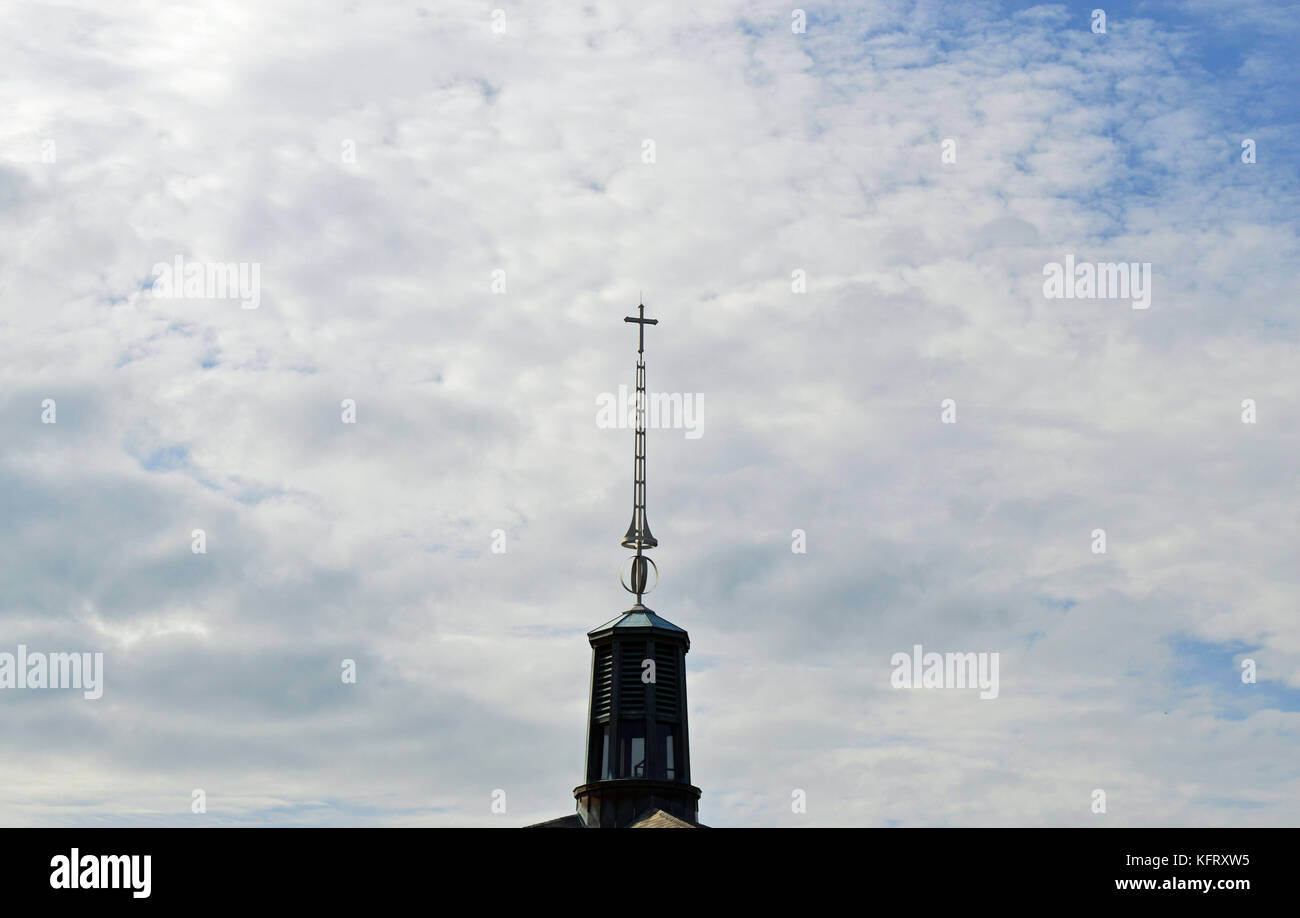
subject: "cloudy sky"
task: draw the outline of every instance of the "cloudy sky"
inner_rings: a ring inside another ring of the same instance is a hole
[[[649,389],[703,399],[702,436],[662,428],[649,434],[649,514],[662,581],[646,603],[689,632],[690,733],[701,820],[714,826],[1261,825],[1300,824],[1300,669],[1297,340],[1300,188],[1295,5],[1225,1],[1106,5],[1105,33],[1094,31],[1093,5],[901,2],[809,5],[801,33],[791,7],[759,2],[671,3],[318,2],[74,3],[0,6],[0,650],[103,652],[104,697],[68,690],[0,689],[0,823],[7,825],[519,825],[571,813],[583,766],[591,630],[629,605],[617,579],[630,510],[633,433],[596,424],[597,397],[632,384],[636,333],[621,321],[645,291]],[[1000,694],[891,687],[892,657],[919,644],[927,651],[999,653]],[[1151,303],[1044,296],[1044,265],[1075,261],[1151,263]],[[258,309],[226,296],[157,297],[155,264],[257,264]]]

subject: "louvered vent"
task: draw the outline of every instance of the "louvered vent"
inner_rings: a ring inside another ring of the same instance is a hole
[[[680,697],[679,692],[679,651],[673,644],[657,643],[655,656],[656,660],[655,713],[656,720],[660,722],[676,722],[679,718]]]
[[[642,681],[642,662],[646,657],[646,644],[642,642],[627,642],[622,645],[622,662],[620,676],[620,718],[645,716],[645,698],[647,686]]]
[[[609,644],[597,649],[594,665],[594,682],[593,715],[595,719],[607,718],[611,714],[613,675],[613,659],[612,648]]]

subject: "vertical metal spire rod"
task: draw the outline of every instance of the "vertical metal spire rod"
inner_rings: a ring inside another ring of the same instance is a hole
[[[638,324],[638,358],[636,368],[636,388],[635,405],[636,421],[634,475],[634,503],[632,521],[621,543],[625,547],[636,550],[636,554],[633,560],[630,592],[635,592],[639,605],[647,585],[649,568],[653,562],[643,556],[643,550],[656,547],[658,543],[650,531],[646,514],[646,433],[645,424],[646,402],[644,350],[644,334],[646,325],[658,325],[658,319],[645,319],[645,309],[643,301],[638,307],[638,317],[625,317],[625,322]]]

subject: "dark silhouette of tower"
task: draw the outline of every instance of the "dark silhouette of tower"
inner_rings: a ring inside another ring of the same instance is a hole
[[[632,607],[587,634],[592,650],[585,782],[574,789],[578,814],[537,825],[541,827],[697,827],[700,789],[691,785],[685,659],[690,646],[688,633],[643,605],[643,595],[651,590],[650,574],[657,580],[657,568],[645,552],[659,545],[649,528],[646,511],[645,401],[644,328],[659,321],[645,318],[644,303],[639,304],[637,316],[624,319],[639,326],[636,374],[636,419],[633,516],[621,545],[634,551],[623,586],[637,598]]]

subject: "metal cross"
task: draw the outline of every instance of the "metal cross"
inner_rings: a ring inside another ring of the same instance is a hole
[[[639,324],[639,344],[638,353],[644,353],[644,330],[646,325],[657,325],[658,319],[647,319],[644,315],[645,308],[643,302],[638,306],[639,312],[639,317],[625,317],[624,321],[630,323],[635,323]]]

